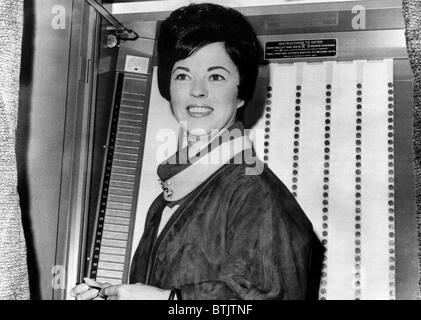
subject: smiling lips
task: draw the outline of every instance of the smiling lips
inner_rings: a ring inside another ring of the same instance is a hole
[[[200,118],[205,117],[212,113],[215,110],[211,107],[206,105],[202,106],[196,105],[189,105],[187,108],[188,115],[194,118]]]

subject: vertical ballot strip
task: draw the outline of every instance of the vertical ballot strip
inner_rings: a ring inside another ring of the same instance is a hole
[[[332,86],[333,66],[333,62],[326,62],[326,80],[325,103],[325,107],[324,136],[323,155],[324,166],[323,172],[322,209],[321,215],[322,219],[322,227],[321,240],[323,245],[327,248],[328,240],[329,218],[329,192],[330,170],[331,130],[332,98]],[[325,300],[327,297],[327,283],[328,261],[328,251],[326,248],[322,265],[322,271],[320,285],[320,291],[319,296],[321,300]]]
[[[394,192],[395,188],[394,183],[394,176],[395,172],[394,167],[394,95],[393,72],[393,65],[390,61],[387,66],[387,76],[386,80],[387,84],[386,91],[387,89],[387,105],[388,127],[388,191],[388,221],[389,251],[388,249],[389,257],[389,299],[394,300],[396,297],[395,274],[395,209]]]
[[[389,205],[394,203],[394,197],[389,191],[389,145],[393,146],[393,137],[389,137],[388,125],[389,121],[387,104],[389,96],[386,88],[392,74],[393,60],[368,60],[363,62],[363,82],[362,99],[363,103],[362,122],[362,145],[361,152],[362,162],[361,185],[361,284],[361,299],[390,299],[389,277],[390,273],[389,256],[390,245],[394,243],[394,239],[390,240],[389,227]]]
[[[292,162],[294,157],[298,160],[298,155],[293,153],[293,141],[299,133],[299,125],[296,118],[297,104],[296,105],[297,95],[301,90],[297,83],[301,83],[300,76],[297,72],[297,66],[294,64],[284,64],[270,63],[269,68],[270,74],[276,74],[276,77],[270,76],[266,99],[271,100],[270,109],[270,122],[264,115],[253,128],[252,139],[258,156],[263,160],[265,155],[269,156],[266,162],[273,171],[287,186],[291,191],[293,181],[297,182],[297,178],[293,178]],[[265,146],[260,141],[270,142],[270,145]]]
[[[103,171],[102,185],[95,229],[94,241],[92,249],[89,276],[99,282],[105,282],[113,284],[119,284],[127,282],[128,278],[130,259],[131,241],[133,234],[137,200],[136,196],[142,169],[142,163],[146,126],[146,121],[148,113],[148,94],[150,82],[148,75],[135,75],[120,73],[117,76],[112,116],[110,122],[106,156]]]
[[[293,196],[297,198],[298,182],[298,177],[300,146],[300,132],[301,124],[302,104],[303,66],[302,62],[296,66],[296,72],[295,102],[291,107],[293,107],[294,119],[293,146],[292,144],[293,151],[292,162],[292,171],[291,188]]]
[[[267,88],[267,92],[266,97],[264,114],[265,124],[264,142],[264,146],[263,153],[264,153],[263,160],[267,164],[269,160],[269,156],[270,134],[271,122],[272,100],[272,87],[269,85]]]
[[[362,101],[363,89],[363,61],[357,61],[357,79],[355,101],[356,106],[355,111],[355,182],[354,189],[355,193],[354,197],[355,203],[354,223],[355,233],[355,237],[354,250],[355,254],[354,261],[354,300],[361,300],[361,267],[362,263],[361,258],[361,248],[362,244],[361,227],[361,216],[362,212],[361,208],[362,204],[361,202],[362,162],[362,115],[363,105]]]
[[[356,70],[356,61],[344,61],[334,63],[332,67],[332,99],[331,104],[332,112],[327,122],[330,126],[330,148],[329,183],[328,240],[327,252],[329,273],[327,279],[327,299],[354,300],[354,260],[355,232],[354,228],[355,222],[355,157],[355,118]]]
[[[325,130],[325,111],[326,89],[326,63],[303,63],[303,75],[301,95],[300,145],[299,155],[300,165],[297,176],[299,182],[297,192],[297,200],[312,223],[317,236],[322,240],[322,219],[321,215],[323,207],[323,194],[324,152],[323,146],[325,142],[324,134]],[[302,65],[297,65],[298,69]]]

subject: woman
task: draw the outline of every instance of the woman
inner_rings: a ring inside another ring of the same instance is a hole
[[[258,71],[258,41],[252,28],[243,16],[235,10],[212,4],[193,4],[175,11],[161,25],[158,43],[158,84],[161,95],[170,101],[173,114],[189,137],[187,146],[158,167],[158,172],[164,192],[155,200],[148,212],[144,232],[132,262],[129,285],[108,286],[88,280],[71,291],[79,299],[90,299],[98,296],[98,291],[87,285],[103,287],[100,296],[112,299],[301,299],[308,297],[309,266],[314,236],[311,224],[289,191],[271,171],[255,159],[251,143],[245,135],[241,122],[236,121],[237,110],[244,107],[252,98]]]

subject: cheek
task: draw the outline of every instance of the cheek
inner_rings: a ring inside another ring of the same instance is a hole
[[[170,95],[173,96],[183,97],[188,97],[189,95],[189,90],[190,86],[189,83],[185,82],[182,82],[172,81],[170,85]]]
[[[216,96],[222,106],[223,105],[229,109],[237,109],[237,107],[240,101],[242,101],[238,99],[237,87],[232,87],[234,88],[229,88],[228,90],[220,91]]]
[[[182,118],[182,105],[175,99],[171,98],[171,106],[172,112],[175,117],[177,120],[181,120]]]
[[[183,105],[184,105],[183,100],[184,102],[183,96],[180,92],[180,90],[178,90],[173,87],[171,87],[170,94],[170,100],[171,106],[173,110],[174,114],[179,114],[181,110]]]

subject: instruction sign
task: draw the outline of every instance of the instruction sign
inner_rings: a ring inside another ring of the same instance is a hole
[[[265,60],[275,59],[294,58],[323,57],[336,56],[337,48],[337,39],[312,39],[310,40],[297,40],[275,41],[266,42],[265,47]]]

